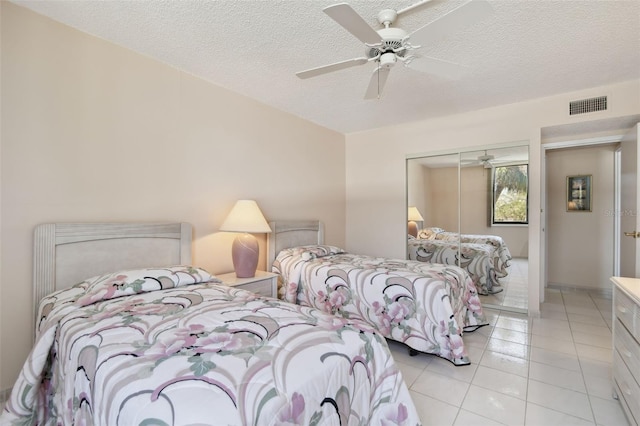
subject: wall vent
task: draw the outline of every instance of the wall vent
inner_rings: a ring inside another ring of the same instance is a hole
[[[569,109],[569,114],[573,115],[593,112],[607,110],[607,96],[602,96],[598,97],[574,101],[570,102]]]

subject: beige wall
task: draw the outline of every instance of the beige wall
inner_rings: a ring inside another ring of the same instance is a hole
[[[251,198],[258,202],[267,219],[319,219],[326,223],[327,243],[345,246],[345,136],[341,135],[233,93],[158,62],[54,22],[8,2],[1,2],[2,24],[1,234],[0,327],[0,390],[11,387],[31,347],[32,313],[31,266],[33,229],[38,223],[77,221],[187,221],[195,227],[194,263],[218,274],[232,270],[230,251],[233,234],[216,233],[236,199]]]
[[[347,135],[346,162],[347,217],[346,236],[348,250],[360,253],[392,257],[403,256],[405,252],[406,224],[406,199],[405,160],[407,156],[489,145],[528,141],[530,159],[529,170],[530,184],[529,193],[530,221],[528,230],[529,250],[529,308],[531,315],[539,311],[538,303],[542,289],[540,275],[541,183],[541,134],[546,127],[640,114],[640,79],[628,82],[574,92],[434,119],[396,125]],[[569,101],[607,95],[612,101],[608,110],[571,117],[567,115]]]
[[[616,146],[609,145],[596,147],[547,150],[546,157],[547,223],[548,284],[595,289],[611,289],[609,278],[613,275],[614,267],[613,257],[614,241],[614,217],[611,213],[614,209],[614,155]],[[592,212],[567,212],[566,207],[566,177],[572,175],[592,175]]]

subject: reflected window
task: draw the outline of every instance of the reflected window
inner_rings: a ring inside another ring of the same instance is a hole
[[[528,224],[528,164],[517,164],[519,165],[497,166],[493,168],[492,179],[492,224]]]

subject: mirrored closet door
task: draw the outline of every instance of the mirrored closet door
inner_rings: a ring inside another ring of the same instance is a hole
[[[489,147],[485,149],[463,150],[453,153],[409,156],[406,163],[407,175],[407,198],[408,238],[407,253],[409,258],[436,263],[456,264],[469,272],[474,280],[485,306],[520,312],[527,312],[528,240],[528,145],[516,144],[512,146]],[[411,236],[414,221],[418,232]]]

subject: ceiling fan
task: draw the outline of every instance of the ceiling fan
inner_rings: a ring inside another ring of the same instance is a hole
[[[495,156],[487,153],[485,149],[484,154],[480,155],[474,159],[465,158],[461,159],[461,166],[482,166],[486,169],[490,169],[494,167],[493,161],[495,158]]]
[[[487,151],[485,150],[484,155],[478,156],[477,161],[486,169],[488,169],[493,168],[493,164],[490,161],[495,159],[495,155],[487,154]]]
[[[493,8],[484,0],[471,0],[437,19],[417,29],[410,33],[398,27],[391,27],[397,17],[433,0],[423,0],[404,9],[399,10],[385,9],[378,13],[378,22],[385,27],[375,31],[348,3],[341,3],[326,7],[323,11],[330,17],[365,44],[365,56],[309,69],[296,73],[299,78],[304,79],[356,66],[374,62],[376,67],[372,75],[364,99],[380,98],[390,71],[397,62],[401,62],[409,68],[449,78],[457,78],[464,69],[459,65],[448,61],[420,55],[419,49],[439,38],[459,30],[491,14]]]

